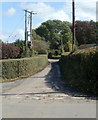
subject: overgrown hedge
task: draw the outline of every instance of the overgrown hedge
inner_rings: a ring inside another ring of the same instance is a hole
[[[43,55],[44,56],[38,56],[30,58],[19,59],[7,60],[3,60],[2,63],[2,78],[6,80],[7,79],[14,79],[20,77],[24,77],[35,74],[37,72],[43,69],[47,64],[48,63],[47,56]]]
[[[84,91],[88,91],[93,93],[95,94],[97,93],[98,95],[98,85],[97,87],[98,83],[98,50],[96,49],[94,49],[89,52],[77,52],[73,54],[65,55],[62,56],[60,60],[60,66],[64,76],[68,83]]]

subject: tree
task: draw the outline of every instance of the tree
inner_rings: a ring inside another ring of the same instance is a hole
[[[92,21],[88,22],[90,21],[76,21],[76,26],[75,24],[76,32],[76,40],[77,40],[79,45],[84,44],[89,44],[96,43],[96,23]]]
[[[25,41],[21,40],[17,39],[19,40],[17,40],[13,43],[12,44],[20,48],[20,53],[18,57],[22,58],[20,57],[26,57],[25,48]]]
[[[98,22],[96,22],[96,32],[95,30],[96,34],[96,42],[98,45]]]
[[[6,44],[2,42],[2,44],[0,41],[0,46],[2,46],[1,50],[2,48],[2,54],[1,58],[4,59],[13,58],[17,58],[20,53],[20,48],[10,44]]]
[[[33,37],[32,41],[33,45],[33,50],[39,54],[46,54],[49,48],[49,43],[46,41],[45,41],[44,37],[39,36],[35,31],[34,28],[32,31]]]
[[[38,54],[47,54],[47,52],[49,48],[49,46],[48,42],[41,40],[34,40],[33,43],[33,50],[38,52]]]
[[[50,44],[50,49],[53,50],[53,49],[58,50],[56,49],[60,50],[61,48],[61,39],[62,39],[65,50],[66,50],[65,46],[68,41],[72,42],[71,41],[72,37],[71,37],[72,35],[70,27],[70,23],[68,22],[63,22],[59,20],[49,20],[41,24],[41,26],[40,26],[35,30],[38,35],[40,35],[40,36],[45,38],[45,41],[48,41]]]
[[[33,37],[32,41],[33,43],[33,40],[42,40],[43,38],[38,35],[33,28],[32,33]]]

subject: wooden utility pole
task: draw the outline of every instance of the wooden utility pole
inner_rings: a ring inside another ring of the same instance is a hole
[[[75,33],[75,4],[74,0],[72,0],[72,51],[74,51],[75,45],[75,38],[76,40]]]
[[[64,53],[64,49],[62,37],[62,33],[61,36],[61,47],[62,53]]]
[[[25,11],[25,50],[26,52],[27,44],[27,37],[28,39],[27,35],[28,37],[27,28],[27,10],[23,10]]]
[[[30,12],[30,36],[31,48],[33,47],[32,38],[33,38],[32,35],[32,12]]]
[[[32,32],[32,14],[36,14],[36,13],[31,11],[25,10],[24,9],[25,13],[25,47],[27,50],[28,42],[28,37],[30,37],[30,41],[31,45],[30,43],[31,46],[30,46],[32,50],[33,45],[32,41],[33,37]],[[27,27],[27,23],[30,23],[29,28]],[[29,15],[29,20],[28,18]]]

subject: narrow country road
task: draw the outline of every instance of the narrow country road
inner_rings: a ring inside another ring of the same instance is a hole
[[[93,99],[72,87],[64,83],[63,80],[58,63],[57,64],[58,60],[49,60],[50,64],[42,71],[28,78],[23,79],[12,82],[3,83],[2,102],[2,117],[5,118],[96,118],[96,100]]]

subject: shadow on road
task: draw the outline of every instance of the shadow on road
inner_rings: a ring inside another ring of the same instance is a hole
[[[67,94],[74,97],[86,97],[84,98],[89,99],[96,100],[96,96],[91,94],[92,93],[86,93],[88,92],[85,93],[82,91],[68,84],[65,84],[65,81],[62,75],[61,74],[58,62],[51,62],[51,69],[49,73],[45,76],[45,81],[47,86],[58,92]]]
[[[98,98],[90,93],[86,93],[66,83],[64,82],[66,82],[62,75],[61,74],[58,62],[58,59],[57,61],[55,60],[50,60],[50,65],[49,63],[50,70],[48,74],[44,76],[45,75],[41,76],[32,76],[29,78],[43,78],[45,79],[45,83],[48,87],[49,88],[53,89],[55,91],[51,92],[47,92],[47,91],[42,92],[38,92],[32,93],[34,92],[28,93],[30,92],[26,93],[22,93],[10,94],[3,93],[1,94],[0,95],[8,96],[13,95],[35,95],[50,94],[54,94],[63,93],[73,97],[83,97],[87,99],[97,100],[96,99]]]

